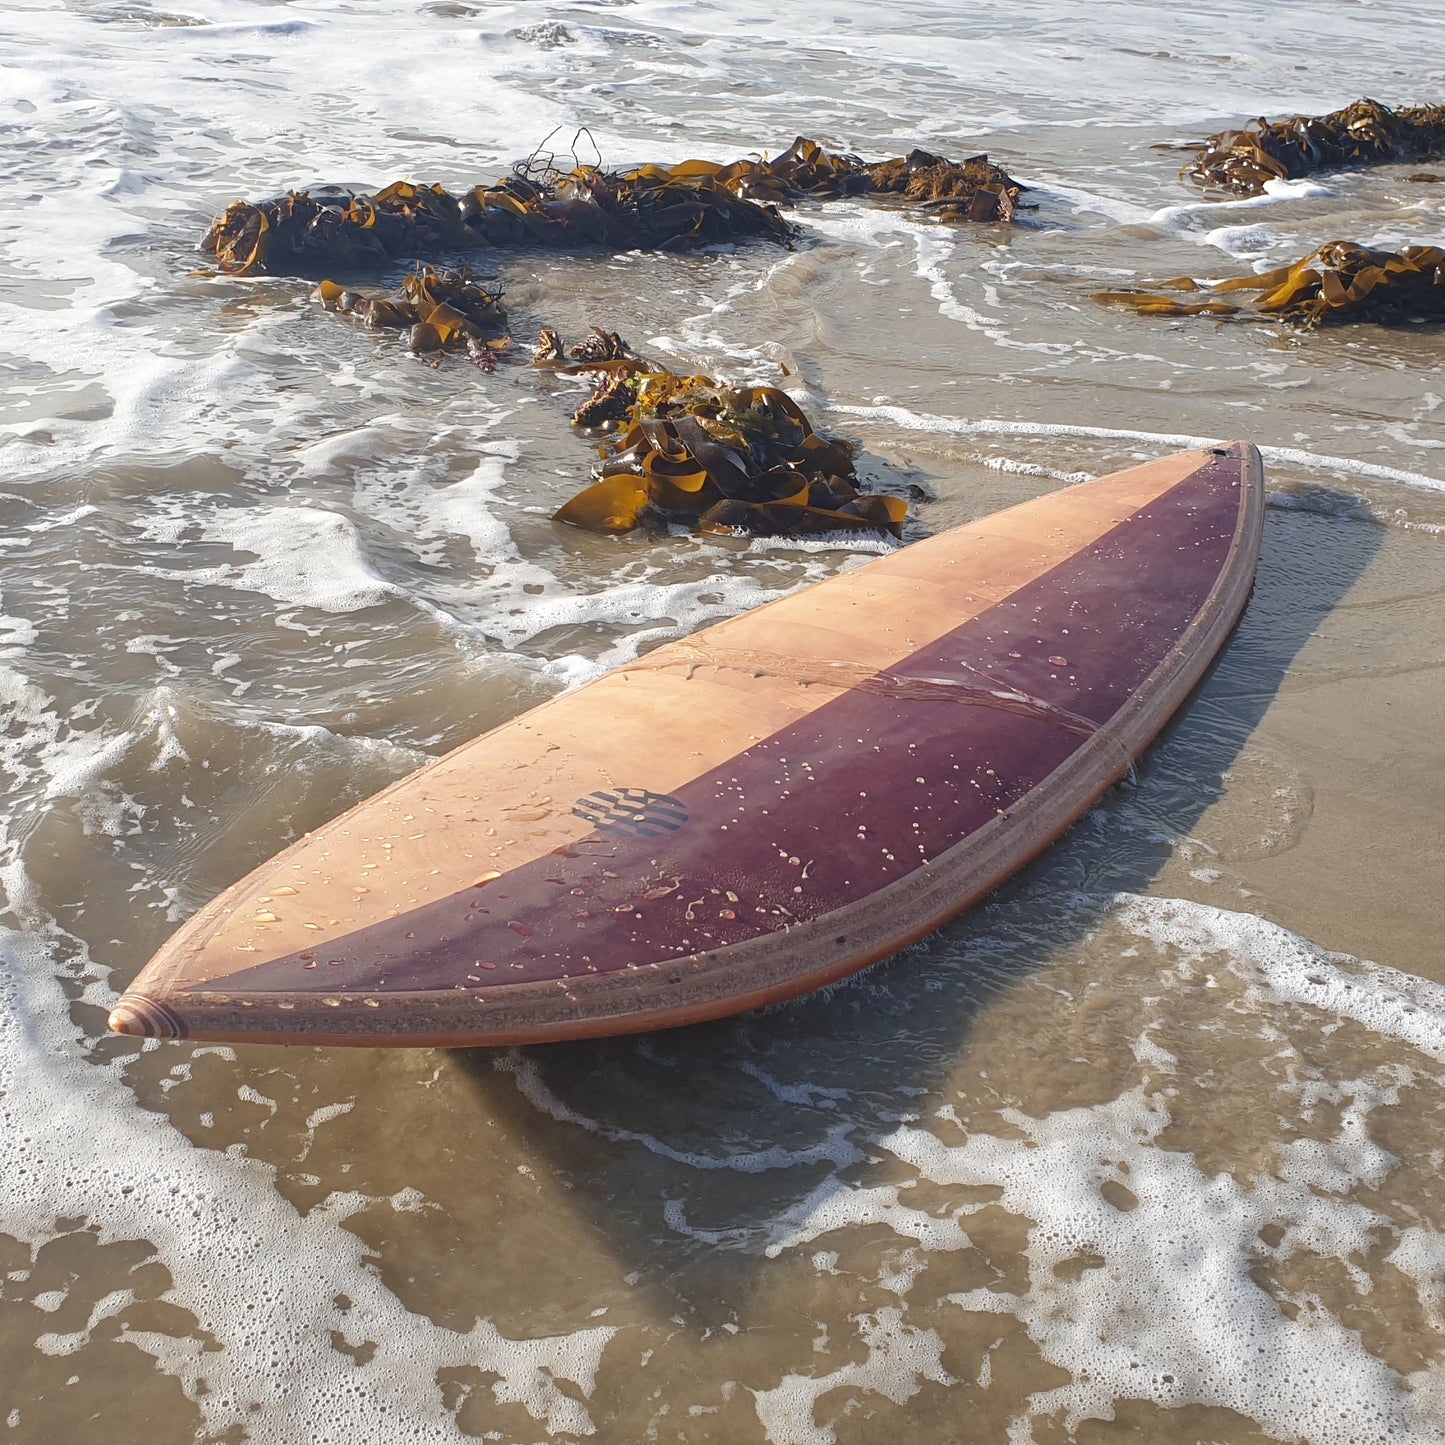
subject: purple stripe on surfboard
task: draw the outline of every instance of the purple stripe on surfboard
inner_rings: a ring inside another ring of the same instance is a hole
[[[179,991],[357,993],[533,983],[658,964],[749,940],[831,912],[905,876],[989,822],[1031,790],[1127,701],[1192,621],[1221,574],[1236,530],[1241,502],[1241,467],[1234,455],[1205,466],[1080,552],[889,671],[849,690],[675,793],[688,818],[677,830],[638,839],[599,834],[477,886],[323,945],[319,955],[293,954]],[[991,686],[1040,704],[989,700]]]

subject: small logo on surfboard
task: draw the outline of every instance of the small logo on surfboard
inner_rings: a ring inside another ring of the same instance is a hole
[[[629,837],[654,837],[680,828],[688,819],[688,809],[678,798],[638,788],[619,788],[609,791],[598,791],[577,800],[572,810],[574,815],[593,825],[599,833]]]

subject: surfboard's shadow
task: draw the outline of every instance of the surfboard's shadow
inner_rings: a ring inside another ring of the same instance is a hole
[[[1270,510],[1255,593],[1239,627],[1210,672],[1125,783],[1113,790],[1079,825],[979,907],[890,960],[827,990],[760,1013],[664,1033],[521,1049],[503,1059],[481,1049],[454,1056],[492,1112],[500,1115],[587,1206],[585,1223],[610,1241],[622,1268],[674,1298],[723,1301],[749,1279],[803,1211],[814,1209],[878,1151],[869,1141],[943,1101],[929,1097],[960,1064],[972,1031],[988,1001],[1063,957],[1104,919],[1108,893],[1145,890],[1225,789],[1224,781],[1311,633],[1359,577],[1381,542],[1379,529],[1312,513]]]

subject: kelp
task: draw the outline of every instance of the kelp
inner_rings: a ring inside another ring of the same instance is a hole
[[[373,297],[324,279],[312,294],[328,309],[356,316],[371,327],[409,329],[410,348],[417,353],[434,353],[450,348],[464,348],[472,359],[488,370],[494,369],[493,354],[508,348],[507,316],[501,301],[501,287],[494,281],[484,281],[465,268],[453,270],[421,267],[407,276],[395,293]]]
[[[567,349],[555,329],[542,328],[533,357],[533,366],[547,368],[566,374],[596,372],[605,367],[610,369],[612,363],[623,363],[626,369],[635,372],[655,369],[647,360],[634,354],[618,333],[593,327],[589,336],[581,343]]]
[[[709,179],[651,167],[614,177],[594,167],[579,167],[568,175],[534,180],[518,173],[493,186],[476,186],[458,198],[439,186],[397,182],[372,195],[343,191],[295,192],[274,201],[232,203],[202,239],[202,249],[215,255],[220,270],[236,274],[315,274],[318,270],[378,266],[400,258],[486,247],[573,249],[600,245],[617,249],[669,250],[758,236],[791,245],[795,229],[772,207],[733,194]]]
[[[1377,164],[1399,160],[1420,160],[1445,155],[1445,106],[1405,107],[1395,111],[1370,99],[1362,99],[1319,118],[1299,115],[1273,122],[1260,117],[1238,130],[1223,131],[1192,147],[1201,153],[1181,170],[1181,176],[1201,186],[1225,190],[1241,195],[1259,195],[1271,179],[1298,178],[1314,172]]]
[[[1257,319],[1280,318],[1308,326],[1347,322],[1404,323],[1445,320],[1445,250],[1432,246],[1407,246],[1396,252],[1368,248],[1345,240],[1327,243],[1294,264],[1264,273],[1208,284],[1185,277],[1158,283],[1164,290],[1202,295],[1204,299],[1187,301],[1154,291],[1097,292],[1095,299],[1125,306],[1144,314],[1174,316],[1210,314],[1226,317],[1244,315]],[[1239,304],[1217,298],[1258,293]]]
[[[786,152],[771,160],[756,157],[721,166],[699,161],[683,163],[695,173],[704,172],[735,194],[783,204],[809,199],[822,201],[852,196],[893,197],[933,210],[940,220],[1010,221],[1026,188],[981,153],[957,163],[917,148],[901,158],[870,162],[850,154],[830,152],[814,141],[800,135]]]
[[[957,164],[916,149],[907,156],[870,166],[871,194],[894,194],[906,202],[921,205],[933,211],[941,221],[1012,221],[1019,206],[1019,196],[1026,189],[981,154]]]
[[[1024,188],[981,154],[957,164],[918,149],[899,159],[873,163],[829,151],[801,136],[775,160],[754,157],[725,164],[691,159],[673,166],[645,165],[619,173],[580,163],[567,172],[533,158],[496,184],[476,186],[458,197],[438,185],[399,181],[371,194],[332,186],[258,202],[234,201],[214,222],[200,243],[225,273],[317,275],[324,271],[381,266],[399,259],[483,247],[669,251],[758,238],[792,246],[798,229],[778,212],[779,204],[852,195],[894,196],[933,211],[940,220],[1011,220]]]
[[[567,375],[586,374],[594,379],[594,391],[578,408],[571,419],[574,426],[587,431],[610,431],[631,418],[637,395],[636,378],[645,374],[666,371],[632,352],[618,333],[593,327],[589,338],[568,349],[555,330],[542,328],[533,358],[533,365]]]
[[[216,256],[220,270],[235,274],[315,274],[319,267],[355,269],[382,266],[406,254],[419,255],[430,249],[467,244],[458,201],[440,186],[420,186],[400,181],[372,195],[328,187],[315,192],[292,192],[281,198],[255,203],[239,200],[228,206],[202,239],[201,249]]]
[[[797,403],[776,387],[726,387],[705,376],[679,376],[631,354],[615,333],[598,332],[566,354],[555,332],[543,331],[536,364],[596,376],[594,393],[572,418],[577,426],[609,432],[590,485],[554,513],[555,520],[605,534],[631,531],[651,516],[662,522],[688,522],[702,532],[792,536],[838,532],[900,536],[908,505],[900,498],[860,491],[851,447],[845,440],[817,435]]]

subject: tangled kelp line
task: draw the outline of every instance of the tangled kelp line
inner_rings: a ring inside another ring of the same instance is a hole
[[[1187,147],[1200,153],[1180,171],[1181,176],[1201,186],[1248,196],[1262,194],[1269,180],[1299,178],[1315,172],[1409,160],[1422,160],[1445,155],[1445,106],[1404,107],[1395,111],[1371,99],[1363,99],[1320,117],[1297,115],[1273,123],[1261,117],[1236,130],[1224,131]]]
[[[555,331],[543,330],[534,365],[593,378],[595,390],[572,417],[576,427],[609,433],[591,483],[556,512],[553,519],[599,533],[628,533],[650,518],[663,524],[686,523],[700,532],[769,536],[799,536],[838,533],[899,536],[909,508],[903,498],[860,491],[851,444],[842,439],[820,437],[792,397],[772,386],[724,386],[705,376],[681,376],[632,353],[618,334],[595,329],[591,337],[567,351]]]
[[[830,151],[801,136],[775,160],[757,157],[724,163],[690,159],[673,166],[645,165],[619,173],[580,163],[565,173],[549,163],[523,162],[501,181],[455,195],[439,185],[397,181],[370,195],[348,188],[320,188],[259,202],[235,200],[213,223],[200,244],[225,273],[312,275],[479,247],[669,251],[756,238],[792,246],[799,230],[778,211],[781,204],[855,196],[893,197],[924,208],[941,221],[1010,221],[1025,188],[982,154],[957,163],[921,150],[878,163]]]
[[[1151,315],[1182,316],[1205,314],[1226,317],[1246,315],[1258,319],[1283,319],[1306,326],[1349,321],[1392,324],[1445,320],[1445,250],[1432,246],[1407,246],[1396,252],[1368,248],[1345,240],[1327,243],[1295,263],[1263,273],[1212,283],[1186,277],[1155,283],[1165,291],[1188,293],[1204,299],[1186,300],[1157,291],[1133,290],[1095,293],[1095,299]],[[1221,296],[1256,293],[1245,305],[1221,300]]]

